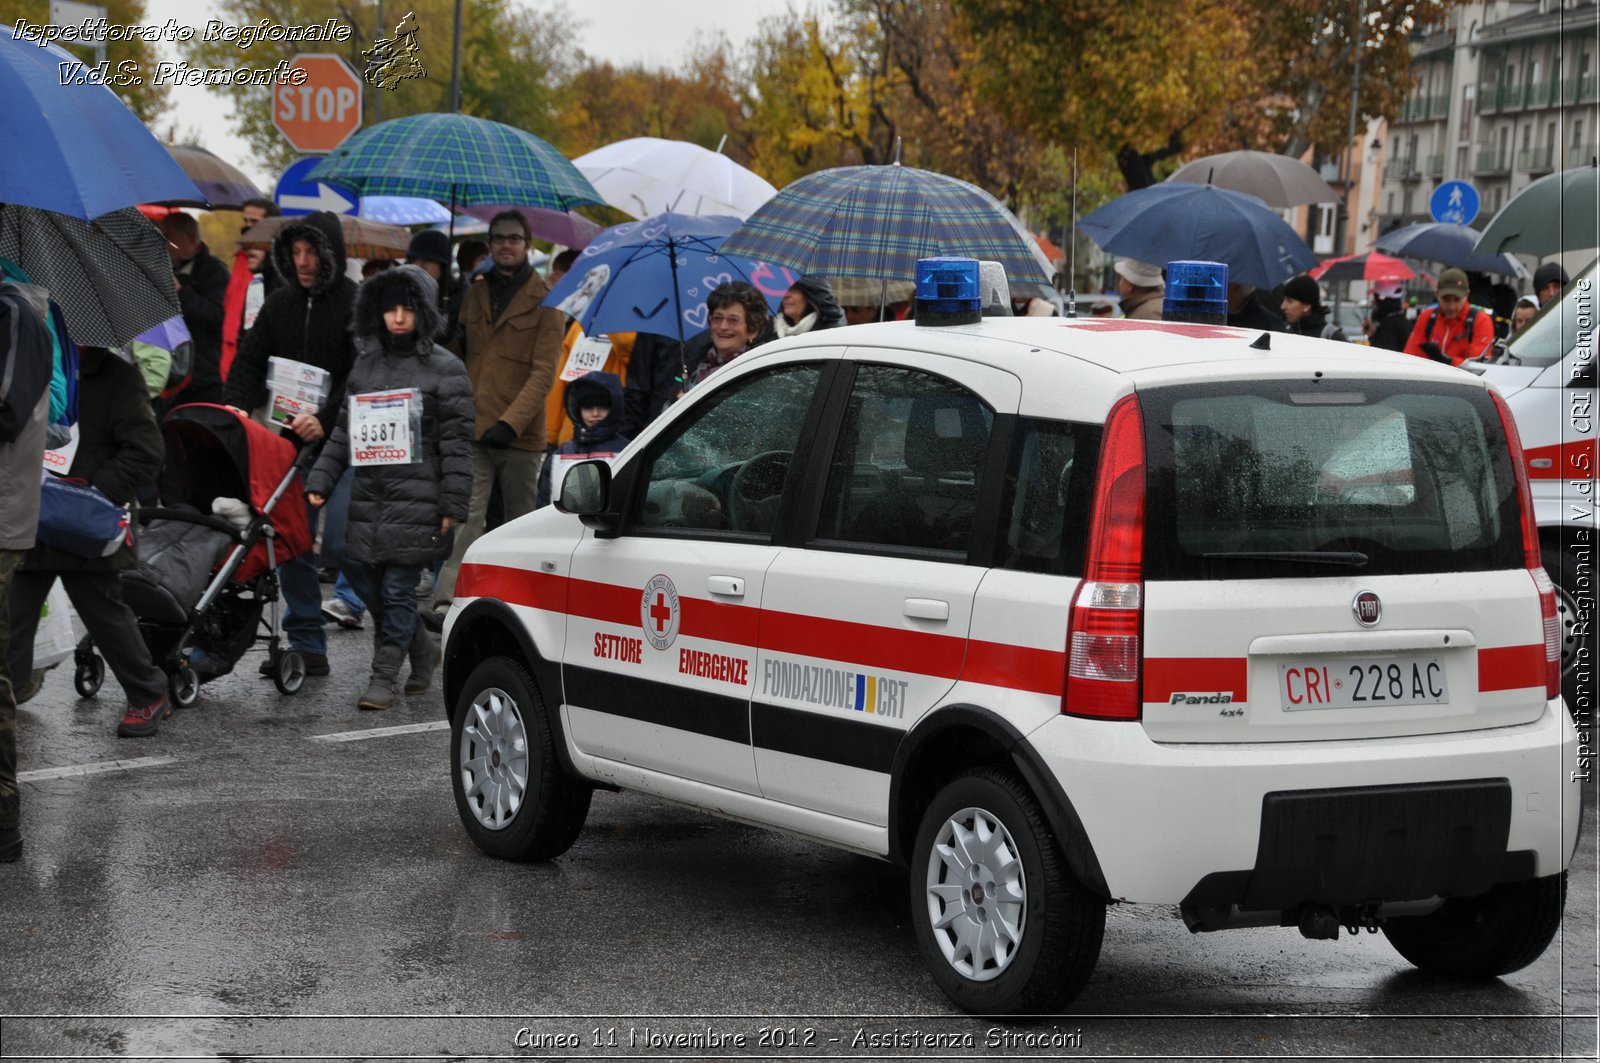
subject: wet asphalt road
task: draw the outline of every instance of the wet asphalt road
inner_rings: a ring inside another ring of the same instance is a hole
[[[1536,964],[1497,983],[1462,984],[1416,973],[1377,935],[1313,943],[1283,928],[1190,936],[1172,909],[1112,908],[1099,969],[1069,1015],[1032,1024],[997,1024],[956,1014],[927,978],[912,939],[905,877],[888,865],[634,796],[598,794],[580,841],[557,862],[522,867],[481,857],[460,828],[448,784],[448,737],[437,690],[382,714],[355,711],[370,647],[365,633],[329,631],[335,674],[284,698],[246,662],[147,740],[118,740],[113,685],[96,702],[77,698],[65,663],[19,716],[26,853],[0,877],[0,1057],[496,1057],[805,1058],[818,1055],[952,1059],[1032,1056],[1173,1059],[1229,1057],[1595,1058],[1597,993],[1595,816],[1589,817],[1572,877],[1565,932]]]

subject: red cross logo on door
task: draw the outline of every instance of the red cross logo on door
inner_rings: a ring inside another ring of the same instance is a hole
[[[641,599],[641,624],[647,641],[658,650],[666,650],[671,646],[678,632],[681,615],[679,597],[672,580],[664,574],[657,574],[650,579],[645,586]]]

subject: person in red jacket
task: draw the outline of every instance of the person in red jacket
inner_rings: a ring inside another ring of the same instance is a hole
[[[220,371],[224,383],[231,368],[242,332],[251,325],[265,297],[278,286],[266,245],[246,249],[242,247],[236,252],[224,301],[224,316],[221,346]],[[253,198],[244,202],[241,211],[241,235],[267,217],[278,216],[279,208],[272,200]],[[258,281],[259,285],[251,295],[252,284]]]
[[[1459,366],[1465,361],[1482,357],[1490,352],[1495,338],[1493,315],[1488,311],[1469,305],[1467,277],[1461,269],[1450,268],[1439,274],[1438,305],[1421,311],[1404,349],[1406,353]]]

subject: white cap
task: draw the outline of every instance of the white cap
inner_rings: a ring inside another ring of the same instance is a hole
[[[1161,267],[1129,258],[1117,260],[1113,268],[1115,273],[1136,287],[1147,288],[1162,288],[1164,284]]]

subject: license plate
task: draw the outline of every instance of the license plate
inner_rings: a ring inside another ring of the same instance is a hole
[[[1295,662],[1280,664],[1280,700],[1283,710],[1447,704],[1449,699],[1444,665],[1435,657],[1404,656],[1386,658],[1342,659],[1337,662]]]

